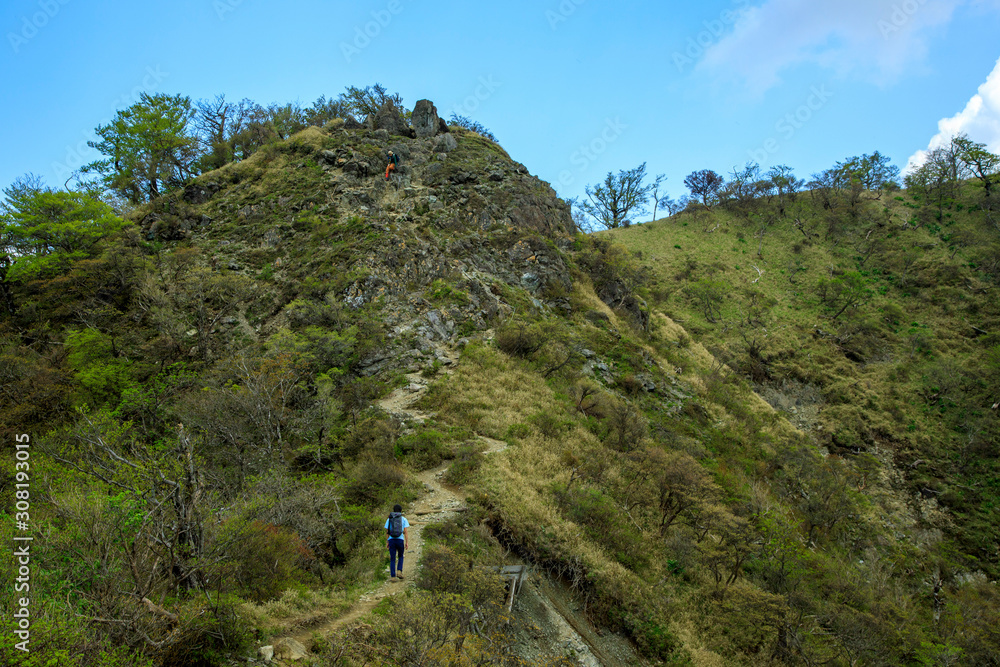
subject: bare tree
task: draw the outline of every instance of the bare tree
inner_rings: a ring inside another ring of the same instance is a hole
[[[580,209],[597,220],[600,224],[609,229],[630,226],[629,214],[643,211],[654,185],[642,185],[646,175],[646,163],[642,163],[639,167],[629,170],[622,170],[615,174],[609,171],[603,182],[593,187],[587,186],[585,191],[589,200],[580,203]]]
[[[227,101],[224,95],[217,95],[213,100],[200,100],[196,103],[193,123],[200,140],[208,149],[208,154],[202,160],[204,169],[217,168],[233,160],[235,156],[235,145],[234,138],[243,130],[254,104],[249,100],[245,99],[237,103]]]
[[[651,220],[652,221],[656,221],[656,214],[658,206],[662,205],[662,201],[669,198],[665,191],[661,196],[660,189],[664,181],[666,180],[666,176],[663,174],[658,174],[650,185],[652,199],[654,206],[653,214]]]

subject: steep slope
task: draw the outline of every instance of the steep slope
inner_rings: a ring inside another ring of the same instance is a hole
[[[18,311],[1,322],[3,432],[33,434],[33,473],[46,490],[32,505],[36,658],[71,665],[224,665],[287,633],[312,640],[316,664],[502,664],[620,660],[669,664],[938,664],[960,657],[972,664],[996,664],[995,519],[991,413],[955,409],[961,393],[979,400],[996,386],[987,362],[977,385],[973,363],[995,342],[996,305],[976,290],[993,289],[981,260],[942,248],[912,260],[890,253],[892,267],[927,268],[893,283],[872,268],[885,248],[921,249],[930,227],[896,230],[906,200],[876,211],[785,202],[790,216],[702,211],[614,235],[642,252],[646,265],[604,236],[573,236],[569,207],[493,142],[457,127],[422,126],[419,139],[400,119],[383,118],[392,131],[336,121],[267,146],[132,212],[130,225],[93,256],[47,278],[14,285]],[[395,501],[416,512],[444,510],[420,528],[420,572],[386,597],[382,521]],[[490,568],[514,561],[532,565],[540,584],[508,615],[503,584]],[[958,324],[924,331],[936,308],[961,297],[980,334],[963,338]],[[902,286],[918,291],[923,307],[879,301]],[[980,502],[961,517],[944,486]],[[955,367],[934,366],[945,348],[963,352]],[[402,159],[388,181],[383,174],[389,149]],[[9,643],[0,643],[0,659],[21,659]],[[13,499],[13,477],[4,473],[4,500]],[[10,556],[0,561],[4,576],[16,576]],[[981,425],[954,431],[967,415]]]

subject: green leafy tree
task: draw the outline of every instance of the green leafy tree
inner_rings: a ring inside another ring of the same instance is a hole
[[[304,111],[307,121],[309,125],[322,126],[326,123],[336,118],[344,118],[349,112],[342,98],[328,98],[322,94],[313,104],[310,108]]]
[[[403,106],[402,97],[397,93],[389,94],[386,88],[378,83],[362,88],[348,86],[345,93],[341,94],[340,101],[348,112],[354,115],[357,120],[363,120],[366,116],[375,114],[387,102],[393,103],[404,115],[407,113]]]
[[[95,128],[101,140],[87,143],[105,157],[82,167],[83,174],[98,174],[105,187],[121,194],[132,204],[138,204],[152,199],[178,185],[192,174],[194,163],[197,157],[197,138],[188,130],[194,111],[189,97],[142,93],[139,102],[117,113],[111,123]]]
[[[784,216],[787,201],[794,201],[797,193],[801,189],[804,184],[804,180],[795,177],[792,168],[786,165],[778,165],[773,167],[765,174],[778,197],[779,215]]]
[[[985,144],[974,142],[964,135],[959,135],[953,139],[953,143],[956,148],[959,158],[983,185],[987,196],[991,195],[991,188],[995,183],[1000,182],[1000,156],[987,150]]]
[[[942,219],[944,207],[951,205],[960,193],[962,180],[972,177],[969,169],[960,158],[958,146],[953,142],[948,145],[936,148],[930,151],[922,165],[904,176],[904,184],[912,194],[926,197],[928,204],[932,201],[938,206],[938,219]]]
[[[639,167],[629,170],[621,170],[616,174],[609,172],[602,183],[592,187],[587,185],[585,191],[589,200],[581,203],[580,208],[583,212],[597,220],[603,226],[608,229],[630,226],[629,214],[642,212],[655,184],[642,184],[646,176],[646,163],[642,163]]]
[[[876,199],[880,198],[883,191],[895,184],[899,177],[900,169],[891,163],[890,159],[876,151],[871,154],[852,157],[835,165],[834,170],[838,174],[841,187],[853,190],[867,191],[876,193]]]
[[[70,262],[92,256],[100,240],[121,228],[123,223],[110,206],[83,193],[72,191],[58,191],[42,186],[40,180],[29,175],[20,179],[3,191],[5,197],[0,206],[0,283],[20,281],[57,273],[65,269]]]

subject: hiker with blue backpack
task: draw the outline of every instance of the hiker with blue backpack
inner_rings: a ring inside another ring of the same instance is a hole
[[[390,558],[390,582],[405,579],[402,573],[404,553],[408,546],[408,532],[409,522],[402,514],[402,506],[396,503],[386,522],[385,527],[387,534],[387,540]]]

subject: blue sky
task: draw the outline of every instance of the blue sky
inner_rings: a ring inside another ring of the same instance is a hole
[[[724,174],[753,158],[764,166],[788,164],[803,178],[849,156],[880,150],[901,167],[950,133],[962,130],[1000,152],[1000,0],[729,0],[694,2],[571,0],[511,0],[501,3],[399,0],[326,1],[204,0],[140,3],[111,0],[96,6],[83,0],[4,0],[0,13],[0,81],[7,103],[0,108],[0,187],[30,171],[59,187],[74,168],[98,156],[85,145],[95,129],[146,91],[188,95],[195,100],[219,95],[263,103],[297,101],[308,107],[319,95],[336,96],[347,86],[380,83],[401,94],[408,107],[422,97],[433,100],[444,117],[456,111],[490,127],[510,154],[566,197],[577,196],[607,173],[647,162],[650,174],[665,173],[670,195],[684,195],[683,177],[705,167]]]

